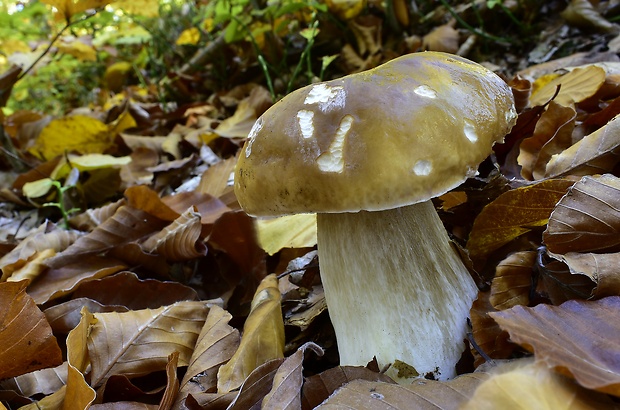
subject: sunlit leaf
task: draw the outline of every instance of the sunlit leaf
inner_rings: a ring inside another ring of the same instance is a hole
[[[554,99],[555,102],[564,106],[569,106],[582,101],[596,93],[604,82],[606,75],[605,70],[596,66],[591,65],[583,67],[576,68],[566,74],[560,76],[547,83],[543,86],[535,90],[530,97],[530,102],[531,106],[543,105],[550,100],[556,93],[558,85],[561,86],[560,91]]]
[[[82,61],[97,61],[97,51],[92,45],[86,44],[78,39],[71,37],[66,37],[62,39],[64,40],[57,43],[58,50],[63,53],[70,55]]]
[[[317,241],[316,232],[316,214],[299,214],[270,219],[260,219],[256,221],[257,231],[259,244],[268,254],[272,255],[284,248],[296,248],[311,247],[315,245]]]
[[[23,195],[29,198],[38,198],[43,196],[49,193],[53,186],[53,179],[49,178],[43,178],[33,182],[28,182],[23,185],[22,190]]]
[[[121,9],[125,12],[129,14],[133,14],[141,16],[154,18],[159,16],[159,0],[118,0],[114,2],[114,7]]]
[[[192,27],[181,32],[175,43],[177,45],[196,45],[200,40],[201,34],[197,27]]]

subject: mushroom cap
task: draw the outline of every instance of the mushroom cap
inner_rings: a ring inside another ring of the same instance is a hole
[[[511,89],[501,78],[482,66],[458,56],[437,52],[420,52],[399,57],[373,69],[325,82],[313,84],[292,92],[267,110],[255,123],[242,150],[235,170],[234,187],[239,203],[246,212],[258,216],[274,216],[308,212],[331,213],[385,210],[424,201],[449,191],[477,172],[478,165],[490,154],[494,142],[500,142],[513,126],[517,118]]]

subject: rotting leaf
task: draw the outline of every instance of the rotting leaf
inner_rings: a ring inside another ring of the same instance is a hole
[[[0,379],[17,376],[35,370],[56,366],[62,363],[62,354],[60,348],[44,315],[37,307],[33,299],[26,294],[26,281],[0,283],[0,344],[2,348],[0,354]]]
[[[620,309],[620,297],[614,296],[595,301],[568,301],[559,306],[539,305],[532,308],[519,306],[503,311],[490,314],[499,325],[510,333],[511,340],[534,352],[537,361],[552,366],[558,371],[573,378],[584,387],[620,397],[620,321],[616,320]]]
[[[217,387],[219,393],[225,393],[240,387],[248,375],[258,366],[270,360],[284,357],[284,327],[280,303],[281,297],[276,274],[269,274],[261,283],[255,293],[250,313],[244,325],[243,334],[240,345],[230,361],[221,367],[218,372],[218,380]]]
[[[473,261],[483,261],[489,253],[497,249],[523,234],[530,231],[533,227],[540,227],[546,225],[550,215],[556,204],[574,182],[567,180],[552,179],[509,191],[501,195],[483,209],[474,222],[467,245],[470,256]]]
[[[571,188],[559,201],[551,214],[547,228],[543,235],[543,239],[549,252],[553,254],[564,254],[570,252],[612,252],[620,250],[620,178],[606,174],[599,176],[585,176]]]

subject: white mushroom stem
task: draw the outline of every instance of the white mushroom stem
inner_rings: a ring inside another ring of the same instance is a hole
[[[385,211],[331,214],[319,214],[317,218],[319,259],[322,279],[331,320],[335,329],[340,355],[341,365],[366,365],[375,355],[381,367],[399,360],[412,366],[422,375],[444,380],[455,376],[455,367],[464,349],[469,311],[478,290],[468,271],[451,245],[444,227],[431,201]]]

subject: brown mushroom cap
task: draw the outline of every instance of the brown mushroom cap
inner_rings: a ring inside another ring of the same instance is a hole
[[[514,124],[517,117],[511,90],[503,80],[482,66],[455,55],[436,52],[424,52],[402,56],[374,69],[326,82],[309,85],[288,95],[265,112],[256,122],[240,154],[235,175],[235,192],[241,205],[250,215],[267,216],[312,212],[330,213],[383,210],[425,201],[442,194],[457,186],[475,173],[479,164],[490,154],[493,144],[502,140]]]

